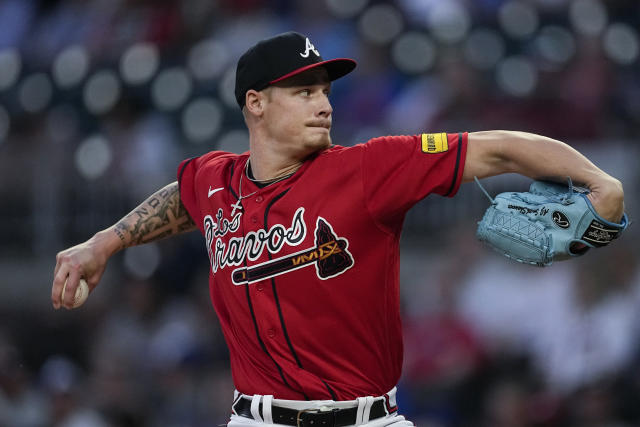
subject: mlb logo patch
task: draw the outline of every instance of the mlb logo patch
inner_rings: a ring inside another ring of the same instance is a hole
[[[446,133],[438,133],[434,134],[422,134],[421,137],[422,142],[421,146],[424,153],[429,153],[431,154],[444,152],[448,151],[448,141]]]

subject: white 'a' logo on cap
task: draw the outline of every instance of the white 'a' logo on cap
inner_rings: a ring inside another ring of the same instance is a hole
[[[316,56],[320,56],[319,52],[318,52],[314,46],[310,41],[308,37],[306,39],[305,52],[299,54],[304,58],[310,57],[309,56],[310,52],[313,52]]]

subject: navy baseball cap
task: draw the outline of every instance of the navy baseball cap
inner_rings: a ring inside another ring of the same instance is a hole
[[[235,97],[241,109],[245,105],[245,93],[251,89],[260,91],[272,84],[316,67],[321,67],[325,68],[331,81],[339,78],[351,72],[356,67],[356,62],[348,58],[339,58],[328,60],[323,60],[318,51],[307,37],[297,32],[286,32],[267,39],[262,40],[246,51],[240,58],[237,64],[236,74]]]

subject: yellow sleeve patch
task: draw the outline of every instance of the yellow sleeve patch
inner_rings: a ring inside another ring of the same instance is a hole
[[[422,151],[425,153],[437,153],[446,152],[448,149],[448,141],[446,133],[438,133],[434,134],[421,134],[422,142]]]

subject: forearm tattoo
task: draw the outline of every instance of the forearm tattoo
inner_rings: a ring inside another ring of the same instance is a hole
[[[122,242],[123,247],[127,247],[158,240],[173,235],[194,230],[196,226],[186,210],[180,199],[178,184],[174,182],[156,192],[116,224],[114,230]]]

